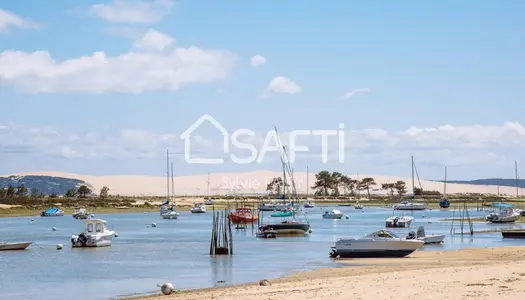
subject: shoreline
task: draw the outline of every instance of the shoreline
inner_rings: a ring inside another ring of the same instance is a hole
[[[311,271],[301,272],[275,279],[268,279],[269,286],[261,286],[256,282],[226,286],[179,291],[168,296],[157,294],[146,296],[130,296],[117,298],[123,300],[145,300],[170,299],[187,300],[228,299],[234,300],[255,299],[321,299],[325,298],[336,299],[391,299],[392,293],[407,299],[459,299],[476,298],[491,299],[505,295],[504,299],[524,299],[525,290],[522,286],[525,282],[525,246],[506,246],[491,248],[469,248],[458,250],[434,251],[418,251],[405,258],[389,258],[341,259],[337,262],[353,265],[345,267],[322,268]],[[176,282],[172,282],[176,289]],[[261,280],[266,279],[261,275]]]

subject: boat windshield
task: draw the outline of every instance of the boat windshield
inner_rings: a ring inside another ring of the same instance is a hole
[[[391,232],[386,230],[381,230],[367,235],[364,237],[371,238],[375,238],[379,237],[380,238],[399,238],[398,236]]]

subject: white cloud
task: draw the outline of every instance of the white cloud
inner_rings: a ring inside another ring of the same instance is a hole
[[[348,99],[353,97],[357,95],[358,94],[363,93],[367,93],[371,91],[371,89],[369,88],[359,88],[350,91],[344,94],[342,98],[344,99]]]
[[[0,34],[8,32],[10,28],[31,29],[40,29],[41,25],[35,22],[21,17],[9,11],[0,9]]]
[[[134,46],[137,50],[141,50],[151,52],[161,52],[168,48],[175,42],[174,38],[170,36],[157,31],[153,29],[149,29],[146,33],[134,42]]]
[[[253,67],[256,67],[262,65],[266,63],[266,58],[260,55],[256,55],[251,58],[250,62]]]
[[[102,93],[109,92],[132,93],[136,94],[148,91],[165,90],[177,90],[191,84],[212,82],[226,78],[233,68],[236,56],[230,52],[218,50],[208,50],[193,46],[186,48],[168,48],[175,39],[156,31],[149,31],[146,35],[139,38],[134,45],[142,51],[132,51],[115,56],[108,56],[103,52],[96,52],[91,55],[67,60],[59,61],[53,58],[49,52],[45,51],[28,52],[18,51],[5,51],[0,54],[0,82],[4,85],[9,85],[25,92],[34,93]],[[165,52],[155,52],[162,49]]]
[[[90,7],[90,12],[94,15],[107,21],[112,23],[145,24],[153,23],[161,21],[165,15],[169,14],[173,5],[173,1],[169,0],[156,0],[152,1],[138,0],[115,0],[109,4],[96,4]]]
[[[301,92],[302,88],[300,86],[289,79],[285,77],[281,76],[277,76],[270,82],[267,88],[267,92],[279,93],[296,94],[300,92]]]

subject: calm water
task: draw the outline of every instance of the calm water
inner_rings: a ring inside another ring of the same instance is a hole
[[[211,214],[193,214],[183,211],[177,220],[162,220],[158,213],[136,214],[101,214],[96,217],[105,219],[110,227],[120,234],[115,238],[111,247],[90,249],[71,249],[70,236],[82,232],[83,220],[74,220],[71,216],[43,218],[39,217],[0,218],[0,241],[36,241],[25,251],[0,251],[0,299],[30,299],[37,295],[40,300],[58,299],[74,295],[75,299],[108,299],[126,295],[155,292],[159,289],[155,285],[168,281],[179,289],[188,289],[249,282],[321,267],[335,267],[340,265],[327,257],[335,238],[347,236],[361,236],[384,227],[384,220],[393,213],[391,209],[365,207],[362,212],[351,207],[337,207],[348,215],[350,219],[332,220],[323,220],[321,214],[330,207],[308,209],[308,216],[314,232],[306,237],[267,239],[255,239],[250,226],[246,231],[234,231],[234,256],[213,258],[208,255],[211,230]],[[410,230],[416,230],[418,225],[424,225],[427,233],[447,233],[444,245],[426,246],[423,251],[525,244],[523,240],[502,240],[500,233],[476,234],[472,237],[449,236],[451,221],[442,222],[438,219],[451,218],[453,210],[414,212],[415,220]],[[476,222],[473,229],[480,230],[494,228],[516,228],[520,225],[494,225]],[[396,233],[407,234],[410,229],[393,229]],[[486,212],[477,212],[473,210],[471,216],[485,216]],[[55,247],[59,243],[64,245],[64,249],[58,252]],[[157,224],[156,228],[148,227],[153,221]],[[265,221],[278,220],[265,216]]]

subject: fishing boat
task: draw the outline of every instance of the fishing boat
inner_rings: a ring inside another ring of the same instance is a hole
[[[173,166],[172,162],[170,166],[169,155],[168,149],[166,153],[167,159],[167,163],[166,167],[167,177],[166,176],[167,182],[167,200],[161,204],[160,211],[160,216],[164,219],[178,219],[179,214],[176,210],[176,205],[174,189]],[[171,171],[171,196],[170,193],[170,169]]]
[[[415,217],[409,216],[392,216],[386,219],[385,226],[388,228],[397,227],[406,228],[410,227],[411,224],[414,218]]]
[[[334,209],[330,211],[324,211],[326,212],[322,215],[323,219],[341,219],[344,215],[342,212],[336,209]]]
[[[76,219],[87,219],[89,217],[90,213],[87,212],[85,208],[76,208],[75,214],[74,212],[72,216],[72,217]]]
[[[423,247],[424,243],[422,240],[402,238],[387,230],[380,230],[366,235],[360,238],[341,238],[337,240],[332,248],[330,256],[334,258],[338,257],[345,258],[362,258],[399,257],[404,257]]]
[[[293,211],[292,210],[288,210],[286,211],[276,212],[272,214],[271,213],[271,217],[289,217],[293,215]]]
[[[205,205],[202,203],[195,203],[193,207],[190,209],[191,213],[206,213],[207,209]]]
[[[229,213],[228,216],[232,223],[236,224],[243,223],[252,223],[258,220],[259,218],[258,216],[253,214],[251,209],[250,208],[242,207],[243,208],[238,208],[233,212]]]
[[[426,234],[423,226],[419,226],[417,232],[412,231],[408,234],[406,238],[409,239],[415,239],[420,240],[424,242],[424,244],[439,244],[443,242],[445,238],[445,235],[441,234]]]
[[[52,207],[46,210],[41,213],[41,217],[51,217],[62,216],[64,215],[64,211],[54,207]]]
[[[32,244],[32,242],[0,242],[0,251],[22,250],[25,250],[28,246]]]
[[[71,241],[72,247],[103,247],[110,246],[115,235],[114,231],[108,229],[105,221],[101,219],[91,219],[85,221],[84,231],[78,235],[72,235]]]

